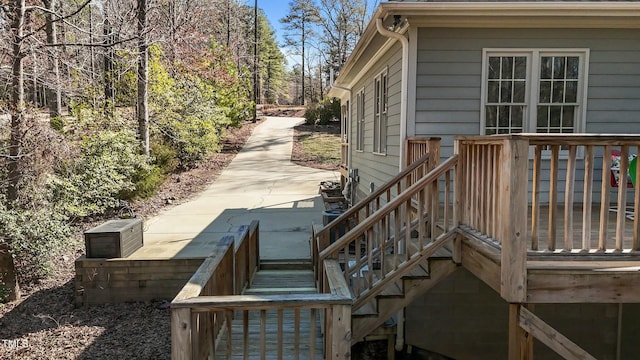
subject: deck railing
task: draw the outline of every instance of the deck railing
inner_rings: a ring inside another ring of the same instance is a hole
[[[463,208],[462,224],[480,232],[501,245],[505,240],[497,230],[501,219],[511,219],[508,213],[501,209],[501,195],[509,198],[517,196],[525,200],[527,219],[527,249],[531,252],[578,252],[595,254],[602,253],[640,250],[640,229],[639,225],[640,187],[631,185],[629,174],[630,154],[637,154],[640,144],[640,136],[598,135],[534,135],[524,134],[508,136],[466,137],[457,139],[458,152],[464,169],[463,188],[465,192]],[[513,163],[506,158],[505,143],[521,152]],[[502,189],[514,176],[519,179],[512,189]],[[619,166],[612,166],[612,153],[619,161]],[[618,171],[621,184],[617,186],[613,178],[618,178]],[[640,181],[640,171],[632,171],[636,176]]]
[[[315,255],[318,254],[330,245],[331,240],[335,240],[339,238],[363,220],[367,218],[383,205],[389,202],[393,198],[404,191],[418,179],[424,176],[439,163],[439,138],[417,139],[411,143],[416,145],[409,152],[415,160],[395,177],[362,200],[351,207],[337,218],[314,234],[314,239],[319,239],[315,242],[316,248],[312,250],[316,274],[319,274],[318,263]]]
[[[223,237],[215,249],[172,302],[172,359],[196,359],[215,358],[230,359],[239,356],[245,359],[285,358],[298,359],[302,357],[312,359],[346,359],[350,353],[351,339],[351,298],[346,284],[339,271],[339,266],[329,261],[325,263],[326,293],[316,294],[265,295],[257,296],[239,294],[249,284],[259,265],[259,237],[258,222],[253,222],[240,235],[238,243],[234,246],[234,236]],[[318,341],[321,321],[324,334],[324,344]],[[234,326],[234,318],[239,324]]]
[[[456,150],[460,158],[462,173],[458,186],[460,190],[461,225],[501,250],[501,296],[512,302],[525,301],[527,257],[544,256],[549,260],[588,255],[602,260],[613,259],[618,255],[627,256],[639,250],[640,224],[639,220],[640,190],[637,185],[632,189],[633,195],[628,194],[629,155],[639,151],[640,136],[600,135],[521,134],[456,138]],[[612,187],[612,154],[619,154],[619,175],[621,186]],[[635,171],[635,183],[640,185],[640,171]],[[625,212],[631,202],[634,207]]]
[[[339,262],[343,268],[342,273],[354,292],[354,309],[358,308],[384,290],[387,285],[397,280],[400,275],[405,273],[435,252],[444,244],[455,237],[457,227],[454,220],[453,207],[453,180],[459,158],[453,156],[429,172],[388,202],[381,204],[375,203],[375,211],[371,212],[335,242],[319,252],[319,262],[334,260]],[[443,198],[440,202],[439,184],[444,184]],[[414,170],[409,168],[403,174],[409,174]],[[321,285],[326,281],[319,278]]]

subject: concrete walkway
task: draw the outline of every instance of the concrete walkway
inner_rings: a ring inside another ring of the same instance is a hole
[[[339,173],[302,167],[290,162],[293,139],[293,127],[304,120],[300,118],[289,118],[269,117],[256,128],[241,152],[208,188],[188,202],[169,209],[152,219],[145,221],[144,247],[131,255],[129,259],[156,259],[206,257],[214,244],[224,235],[235,234],[240,226],[247,225],[253,220],[260,220],[260,255],[262,259],[304,259],[310,256],[309,242],[312,222],[322,223],[323,205],[318,194],[319,183],[323,180],[339,180]]]

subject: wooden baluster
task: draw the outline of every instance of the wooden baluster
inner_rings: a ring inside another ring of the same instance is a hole
[[[265,360],[266,358],[266,310],[260,310],[260,356],[261,360]]]
[[[606,250],[606,239],[608,235],[608,225],[610,202],[610,187],[611,165],[612,147],[608,145],[604,147],[602,166],[601,200],[600,215],[599,237],[598,244],[598,250],[602,251]]]
[[[405,261],[409,260],[410,256],[411,230],[410,232],[411,218],[411,198],[404,203],[405,222],[404,220],[405,238],[403,246],[403,251],[405,254]]]
[[[368,240],[370,241],[367,241],[367,265],[368,269],[367,274],[367,289],[369,289],[370,290],[373,286],[373,252],[373,241]],[[368,232],[373,232],[373,228],[369,228]]]
[[[294,352],[294,356],[295,360],[299,360],[300,356],[300,329],[301,331],[300,324],[300,309],[295,307],[294,312]]]
[[[531,249],[535,251],[539,250],[539,236],[540,214],[540,193],[541,171],[542,145],[535,145],[534,150],[533,169],[532,192],[531,217],[532,215],[531,226]]]
[[[447,171],[445,174],[445,180],[444,203],[444,214],[443,227],[445,232],[448,232],[450,228],[451,200],[451,171]]]
[[[556,234],[557,224],[556,220],[557,198],[558,172],[559,163],[558,165],[560,145],[551,145],[550,173],[549,188],[549,203],[548,226],[548,250],[556,250]]]
[[[282,359],[283,357],[283,349],[284,345],[283,344],[284,340],[283,336],[283,332],[284,316],[283,317],[284,310],[282,309],[278,309],[277,312],[277,349],[278,359]]]
[[[426,227],[424,215],[425,213],[425,197],[426,199],[425,189],[421,189],[419,192],[418,201],[418,215],[417,219],[418,223],[418,237],[417,241],[418,245],[418,251],[422,250],[424,245],[423,240],[426,236]],[[408,232],[411,229],[407,229]]]
[[[487,166],[487,162],[486,158],[488,146],[484,146],[479,149],[478,158],[479,165],[478,170],[478,176],[477,180],[478,184],[478,206],[476,207],[476,211],[478,219],[477,229],[486,234],[488,229],[487,229],[485,221],[486,213],[485,211],[486,207],[486,200],[487,192],[486,194],[487,185],[486,181],[487,179],[486,172]]]
[[[621,146],[620,164],[617,205],[618,213],[617,211],[616,234],[616,239],[615,250],[622,250],[624,246],[624,235],[626,215],[626,201],[628,177],[629,155],[629,147],[626,145]]]
[[[492,148],[494,165],[493,170],[493,185],[491,190],[492,194],[491,196],[492,200],[492,222],[491,237],[495,238],[495,239],[499,238],[498,234],[499,214],[499,190],[501,173],[500,162],[500,157],[501,147],[494,145],[490,147]]]
[[[233,352],[232,335],[233,335],[232,328],[233,314],[233,310],[228,310],[226,311],[225,312],[225,317],[227,336],[226,350],[227,354],[227,359],[230,360],[232,359]]]
[[[311,360],[315,360],[316,358],[315,350],[316,332],[316,308],[311,308],[310,311],[310,340],[309,338],[310,344],[310,358]]]
[[[577,146],[570,144],[569,149],[566,173],[565,191],[564,218],[564,249],[569,250],[573,249],[573,235],[574,231],[573,226],[573,208],[574,200],[575,180],[576,154]]]
[[[243,310],[243,356],[244,360],[248,360],[249,358],[249,311],[247,310]]]
[[[582,248],[583,251],[588,251],[591,246],[592,204],[594,169],[594,161],[593,146],[589,145],[585,147],[584,187],[583,198],[583,224],[582,237],[583,235]]]
[[[401,227],[401,215],[399,209],[394,209],[394,239],[393,252],[394,250],[393,257],[393,270],[397,269],[399,263],[398,259],[400,254],[400,239],[401,235],[400,231]]]

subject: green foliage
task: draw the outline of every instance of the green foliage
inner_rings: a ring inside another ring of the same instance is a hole
[[[326,99],[319,105],[318,123],[322,125],[326,125],[331,121],[339,120],[341,115],[340,100],[336,98],[332,98],[330,99]]]
[[[312,103],[306,107],[305,114],[305,123],[308,125],[312,125],[316,124],[325,125],[332,121],[339,120],[341,111],[340,106],[340,100],[336,98],[326,99],[319,104]]]
[[[120,193],[135,192],[134,178],[137,174],[144,173],[147,165],[144,156],[139,155],[135,134],[131,131],[112,131],[108,130],[88,136],[80,142],[80,148],[81,156],[75,159],[69,159],[59,162],[56,175],[50,177],[49,184],[51,191],[51,202],[58,204],[66,216],[80,218],[102,213],[118,204]]]
[[[219,151],[219,137],[225,127],[236,125],[249,116],[252,104],[246,101],[248,88],[244,82],[239,80],[234,64],[228,61],[226,56],[220,47],[213,45],[208,56],[194,59],[185,59],[181,69],[172,78],[161,62],[161,47],[155,46],[150,47],[150,84],[149,89],[152,114],[152,132],[164,145],[169,146],[175,150],[180,167],[187,168],[195,166],[213,152]]]
[[[59,132],[63,132],[65,125],[65,121],[63,117],[61,116],[57,116],[50,119],[50,124],[51,128]]]
[[[34,209],[8,209],[4,206],[5,202],[0,198],[0,226],[3,230],[3,237],[0,241],[8,241],[16,263],[20,279],[34,279],[41,278],[47,275],[51,269],[53,260],[70,244],[72,231],[64,215],[53,206],[42,207]]]
[[[306,125],[315,125],[319,118],[319,106],[315,103],[314,103],[307,105],[304,116],[305,120]]]

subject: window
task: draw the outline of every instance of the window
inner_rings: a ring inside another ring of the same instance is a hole
[[[575,133],[584,129],[584,117],[580,111],[586,107],[583,88],[586,83],[585,66],[588,55],[588,50],[554,50],[544,51],[540,50],[518,51],[485,51],[483,81],[483,133],[487,135],[527,132],[546,133]]]
[[[349,144],[349,134],[348,127],[350,116],[349,118],[350,105],[350,101],[346,101],[346,105],[343,105],[341,111],[342,122],[341,123],[341,142],[345,144]]]
[[[356,94],[356,123],[356,151],[364,151],[364,133],[365,111],[365,89],[363,88]]]
[[[388,105],[388,73],[386,69],[378,75],[374,80],[374,140],[373,153],[383,154],[386,153],[387,121]]]

